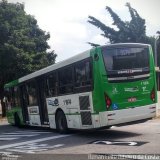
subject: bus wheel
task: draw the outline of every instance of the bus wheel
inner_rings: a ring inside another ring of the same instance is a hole
[[[67,122],[66,118],[63,112],[64,111],[58,111],[58,113],[56,115],[56,128],[59,133],[67,133],[68,129]]]
[[[111,129],[112,126],[107,126],[106,129]]]
[[[16,127],[20,127],[21,126],[20,121],[19,115],[16,113],[14,115],[14,119],[15,125]]]

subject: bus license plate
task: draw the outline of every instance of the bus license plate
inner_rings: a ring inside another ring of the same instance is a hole
[[[128,102],[136,102],[138,100],[134,97],[132,97],[128,99]]]

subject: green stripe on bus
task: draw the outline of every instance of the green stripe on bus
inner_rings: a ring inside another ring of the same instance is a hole
[[[65,113],[65,115],[80,115],[80,113]],[[100,113],[91,113],[91,115],[98,115]],[[54,114],[47,114],[50,115],[56,115]]]
[[[16,80],[15,80],[6,84],[5,84],[4,88],[9,88],[15,86],[19,83],[18,79]]]

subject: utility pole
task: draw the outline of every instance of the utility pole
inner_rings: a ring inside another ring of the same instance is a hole
[[[159,69],[157,62],[157,56],[158,58],[157,53],[157,42],[159,38],[159,37],[158,35],[155,39],[154,43],[154,47],[155,57],[154,56],[155,60],[155,64],[156,74],[157,84],[157,88],[159,92],[160,82]]]
[[[157,42],[159,38],[159,36],[155,38],[154,45],[155,58],[155,65],[157,68]]]

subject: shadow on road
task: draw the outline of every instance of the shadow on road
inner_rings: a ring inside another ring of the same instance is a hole
[[[134,132],[130,132],[119,130],[113,129],[115,130],[110,129],[108,130],[102,130],[86,131],[72,131],[69,133],[73,133],[78,134],[77,136],[81,137],[85,138],[83,137],[95,139],[97,138],[100,139],[108,138],[106,139],[113,139],[126,138],[140,136],[141,134]]]

